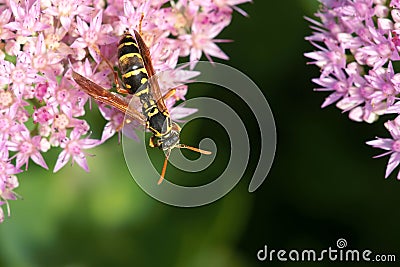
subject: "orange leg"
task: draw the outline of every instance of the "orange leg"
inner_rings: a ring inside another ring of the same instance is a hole
[[[176,99],[177,100],[178,100],[176,96],[175,95],[176,93],[176,88],[172,88],[174,89],[170,89],[162,98],[164,102],[165,101],[169,98],[173,96],[175,96],[175,97]]]
[[[142,24],[144,17],[144,13],[142,13],[141,16],[139,23],[138,30],[139,34],[142,35]]]
[[[163,166],[161,174],[157,184],[160,185],[164,179],[166,171],[166,168],[167,166],[170,153],[170,152],[169,150],[166,154],[166,155]]]
[[[170,89],[165,95],[161,97],[162,98],[157,101],[158,102],[162,101],[164,102],[169,98],[175,95],[176,92],[176,89],[174,88],[172,89]],[[179,100],[176,96],[174,97],[176,98],[174,99]]]
[[[101,52],[97,46],[92,46],[93,49],[99,54],[103,61],[105,61],[108,66],[111,70],[114,76],[114,80],[116,87],[117,92],[121,93],[122,94],[128,94],[128,91],[124,88],[120,84],[118,76],[118,74],[114,69],[112,63],[105,57],[104,56]]]
[[[125,89],[120,86],[118,85],[120,84],[115,84],[117,85],[116,88],[117,92],[121,94],[129,94],[129,91]]]

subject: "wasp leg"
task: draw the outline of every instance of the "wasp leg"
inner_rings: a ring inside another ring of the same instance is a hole
[[[129,91],[123,88],[117,83],[116,84],[116,89],[118,93],[125,94],[129,94]]]
[[[156,144],[154,138],[155,138],[153,135],[151,138],[150,136],[149,142],[149,146],[152,147],[156,147]]]
[[[118,74],[114,69],[112,64],[101,52],[98,47],[94,46],[92,48],[98,53],[104,62],[106,62],[106,63],[111,70],[114,76],[114,84],[115,82],[117,92],[121,93],[122,94],[128,94],[129,92],[121,86],[119,81]]]
[[[129,119],[125,119],[123,123],[122,121],[116,128],[116,132],[120,132],[124,126],[125,124],[129,124],[133,122]]]
[[[176,92],[176,88],[172,88],[174,89],[171,89],[163,96],[157,101],[157,104],[161,103],[165,103],[166,100],[171,97],[174,96],[176,101],[180,99],[176,96],[175,97]]]
[[[138,31],[140,35],[144,35],[142,33],[142,23],[144,18],[144,14],[142,11],[140,21],[139,22]]]
[[[174,89],[170,89],[162,98],[163,101],[165,101],[169,98],[173,96],[174,96],[176,100],[180,99],[175,95],[176,93],[176,88],[172,88]]]

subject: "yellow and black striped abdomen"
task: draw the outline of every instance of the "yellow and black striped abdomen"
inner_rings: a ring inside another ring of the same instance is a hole
[[[139,93],[138,90],[142,85],[147,83],[148,79],[148,74],[144,65],[143,60],[134,37],[130,34],[126,32],[123,37],[120,41],[118,47],[118,60],[123,82],[126,88],[130,94],[134,94]],[[147,87],[145,86],[140,89],[144,89]]]

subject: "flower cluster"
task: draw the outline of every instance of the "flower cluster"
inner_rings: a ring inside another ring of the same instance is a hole
[[[400,0],[320,0],[322,5],[316,16],[320,20],[306,19],[311,22],[313,31],[312,35],[305,38],[318,50],[313,52],[305,53],[306,57],[313,59],[310,63],[318,66],[321,70],[321,76],[312,80],[319,86],[315,91],[328,91],[332,93],[323,101],[322,108],[334,103],[338,108],[349,114],[349,118],[354,121],[371,123],[378,120],[379,116],[386,114],[398,114],[396,119],[388,121],[384,124],[392,138],[388,139],[377,138],[377,140],[367,142],[368,145],[386,150],[387,152],[377,157],[391,154],[387,168],[385,178],[400,164],[400,104],[399,100],[400,90],[400,71],[399,66],[400,54]],[[400,179],[400,173],[396,178]]]
[[[116,133],[123,120],[123,115],[109,106],[98,105],[101,113],[108,122],[100,139],[90,138],[90,124],[82,117],[86,114],[84,107],[89,97],[81,91],[71,77],[72,69],[97,83],[107,89],[112,87],[113,77],[111,70],[101,59],[99,52],[112,62],[116,63],[117,42],[125,29],[138,30],[139,24],[143,15],[142,27],[143,37],[150,50],[156,71],[175,70],[179,57],[189,57],[192,68],[203,53],[210,61],[212,57],[228,59],[227,55],[215,44],[226,40],[214,39],[231,21],[233,9],[245,14],[237,5],[251,0],[112,0],[108,1],[96,0],[28,0],[22,1],[10,0],[0,5],[0,199],[0,222],[4,221],[4,211],[1,206],[5,204],[9,215],[8,201],[18,198],[14,190],[18,185],[17,174],[27,170],[30,161],[46,169],[50,168],[42,155],[52,148],[59,146],[62,150],[52,171],[57,172],[71,160],[88,172],[85,150],[101,144]],[[177,97],[168,102],[168,107],[172,107],[177,99],[183,99],[187,90],[186,86],[179,86],[177,93]],[[194,76],[195,72],[186,71],[184,75],[177,75],[181,82]],[[178,118],[189,114],[194,111],[180,109]]]

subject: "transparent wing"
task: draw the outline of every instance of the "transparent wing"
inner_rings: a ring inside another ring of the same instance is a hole
[[[161,91],[156,77],[152,77],[155,76],[155,72],[151,59],[150,52],[144,41],[139,33],[135,30],[134,32],[137,43],[141,54],[143,59],[144,65],[146,69],[149,76],[150,90],[150,91],[154,98],[157,102],[157,106],[159,110],[163,112],[166,111],[168,112],[167,108],[164,101],[162,97]]]
[[[138,122],[139,124],[144,125],[146,120],[145,116],[136,110],[129,107],[129,103],[122,98],[110,92],[97,84],[77,73],[73,70],[72,76],[76,83],[80,86],[82,90],[96,100],[105,104],[109,105],[126,114],[129,118]]]

